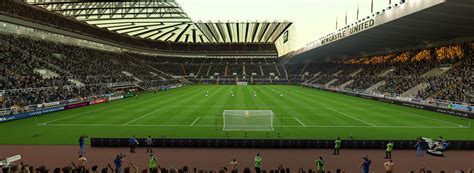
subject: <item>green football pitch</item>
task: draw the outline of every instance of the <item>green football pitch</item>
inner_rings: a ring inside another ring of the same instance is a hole
[[[396,105],[298,86],[256,85],[245,86],[229,85],[195,85],[156,93],[152,92],[141,93],[136,97],[65,111],[43,115],[38,117],[0,124],[0,130],[3,134],[0,144],[76,144],[79,136],[84,134],[90,137],[129,137],[133,135],[140,137],[152,136],[158,138],[205,138],[254,139],[333,139],[337,137],[359,139],[414,139],[419,136],[431,137],[435,138],[442,136],[448,140],[474,140],[474,129],[471,125],[470,120],[453,116]],[[223,131],[223,110],[270,110],[274,111],[273,126],[273,131]],[[256,97],[252,96],[254,92],[258,93]],[[204,95],[209,90],[209,97]],[[231,96],[232,91],[236,96]]]

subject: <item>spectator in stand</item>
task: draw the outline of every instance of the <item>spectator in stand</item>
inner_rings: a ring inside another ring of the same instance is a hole
[[[318,160],[316,160],[315,164],[316,162],[317,173],[324,173],[324,163],[325,165],[323,158],[320,156]]]
[[[257,154],[254,159],[255,163],[255,169],[256,173],[261,173],[261,169],[262,159],[259,152],[258,154],[257,152]]]
[[[123,164],[125,155],[124,156],[121,152],[121,154],[117,155],[115,159],[114,160],[115,169],[115,173],[123,173],[122,164]]]
[[[79,173],[84,173],[86,172],[86,168],[87,160],[83,155],[79,155],[78,161],[78,165],[77,170],[78,168]]]
[[[108,173],[108,169],[109,170],[113,171],[111,172],[114,173],[114,167],[113,169],[110,163],[108,163],[105,168],[101,169],[101,173]],[[65,172],[64,170],[63,172]]]
[[[92,173],[98,173],[97,170],[98,170],[98,166],[96,165],[92,166],[91,169]]]
[[[129,167],[124,168],[124,173],[138,173],[139,171],[138,167],[132,162],[131,162],[129,166]]]
[[[372,161],[368,159],[368,156],[364,156],[363,159],[362,163],[360,164],[361,172],[364,173],[369,173],[371,162]]]
[[[152,154],[150,154],[149,161],[149,169],[150,173],[156,173],[158,172],[157,165],[157,158]]]
[[[231,173],[238,173],[238,163],[236,159],[234,158],[230,163],[230,165]]]
[[[392,160],[388,160],[388,161],[384,163],[384,168],[385,166],[386,173],[393,173],[393,168],[394,164]]]

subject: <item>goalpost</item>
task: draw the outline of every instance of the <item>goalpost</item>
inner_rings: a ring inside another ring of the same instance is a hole
[[[274,131],[273,124],[274,114],[272,110],[224,110],[223,115],[223,130],[226,131]]]

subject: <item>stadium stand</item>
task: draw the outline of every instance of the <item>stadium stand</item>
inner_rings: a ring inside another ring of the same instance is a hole
[[[129,85],[136,83],[144,88],[158,88],[161,86],[180,83],[161,71],[142,63],[139,59],[135,58],[130,54],[119,54],[82,48],[75,46],[62,45],[50,42],[35,40],[24,37],[17,37],[10,35],[0,35],[2,42],[1,46],[2,78],[0,82],[1,90],[5,90],[2,101],[1,108],[21,107],[30,105],[91,96],[95,96],[113,93],[113,87]],[[160,68],[165,71],[169,71],[175,67]]]
[[[354,80],[342,88],[358,91],[365,91],[379,82],[383,81],[385,83],[372,92],[395,96],[401,96],[409,90],[421,84],[427,84],[427,87],[418,90],[414,95],[415,98],[451,101],[462,103],[474,103],[473,96],[474,89],[468,85],[472,85],[472,59],[473,43],[462,43],[421,50],[414,50],[395,54],[358,58],[354,58],[339,62],[336,64],[331,63],[307,65],[306,71],[313,75],[320,71],[320,75],[314,79],[305,81],[310,85],[314,85],[332,87],[339,87],[348,81]],[[289,65],[291,72],[301,74],[295,70],[305,66],[300,64]],[[444,69],[449,69],[438,74],[433,71]],[[363,69],[359,73],[358,69]]]
[[[199,44],[177,43],[163,42],[137,38],[128,36],[129,35],[113,33],[107,30],[90,25],[84,22],[79,22],[73,19],[62,16],[60,14],[52,13],[42,8],[30,5],[22,1],[12,0],[5,0],[0,2],[0,13],[6,15],[24,20],[30,21],[57,28],[62,29],[101,39],[108,40],[115,42],[144,48],[171,51],[205,51],[224,52],[267,51],[271,52],[276,50],[275,44],[254,44],[250,43],[242,44],[221,44],[207,43]]]
[[[382,81],[386,83],[373,91],[387,95],[400,96],[412,88],[426,82],[427,87],[418,91],[413,95],[417,98],[452,101],[464,103],[472,103],[472,75],[472,43],[457,44],[422,50],[409,51],[396,54],[350,59],[344,61],[321,64],[294,64],[280,65],[273,58],[261,59],[245,58],[241,59],[189,58],[156,57],[126,53],[113,53],[36,40],[24,37],[17,37],[9,35],[2,35],[2,58],[3,62],[1,88],[6,91],[3,97],[2,108],[18,107],[41,103],[73,98],[104,94],[113,92],[109,86],[136,84],[144,88],[161,88],[158,86],[180,83],[171,76],[180,76],[187,77],[192,83],[225,84],[234,84],[238,81],[246,81],[256,84],[266,84],[270,83],[281,84],[300,84],[317,85],[331,87],[339,87],[345,83],[345,89],[364,91]],[[444,67],[450,69],[443,73],[435,75],[425,75],[431,70]],[[52,90],[52,88],[62,88],[59,90]],[[31,56],[33,60],[26,60]],[[195,76],[188,76],[193,72]]]
[[[154,41],[116,33],[54,13],[19,0],[1,0],[0,5],[0,14],[35,23],[114,43],[166,53],[223,52],[222,55],[204,56],[197,58],[173,55],[168,56],[140,54],[129,51],[107,51],[43,40],[22,35],[0,34],[0,115],[13,115],[40,109],[42,104],[72,100],[94,100],[121,94],[122,96],[129,91],[155,91],[190,84],[206,84],[235,85],[241,82],[257,84],[297,85],[362,94],[421,100],[435,104],[442,103],[453,104],[470,105],[474,104],[473,72],[474,42],[466,41],[415,49],[407,48],[384,54],[317,62],[297,63],[280,61],[276,56],[250,55],[254,52],[277,52],[275,44],[265,43],[189,43]],[[63,173],[116,172],[110,164],[104,167],[93,166],[85,167],[74,163],[60,167],[48,168],[44,166],[35,167],[21,163],[1,168],[0,173]],[[225,167],[213,170],[185,166],[181,168],[169,167],[160,167],[160,173],[225,173],[229,170]],[[266,168],[262,173],[288,173],[297,171],[281,166],[277,168]],[[122,171],[126,173],[148,172],[148,169],[140,169],[133,163]],[[316,172],[307,168],[299,168],[298,173]],[[428,168],[420,168],[417,172],[433,172]],[[327,172],[347,172],[341,169],[327,170]],[[243,168],[241,172],[250,173],[251,168]],[[237,59],[233,56],[241,53],[246,54]],[[185,126],[193,126],[200,117],[190,124]],[[307,126],[295,118],[303,127]],[[459,124],[459,129],[466,128]],[[473,173],[471,168],[467,173]]]

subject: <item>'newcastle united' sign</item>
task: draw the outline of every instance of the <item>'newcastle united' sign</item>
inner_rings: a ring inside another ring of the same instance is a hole
[[[320,39],[320,44],[322,45],[338,40],[348,36],[365,30],[374,26],[375,24],[375,20],[373,19],[371,19],[364,22],[359,23],[353,26],[351,26],[343,30],[337,32],[333,34],[327,36]]]

